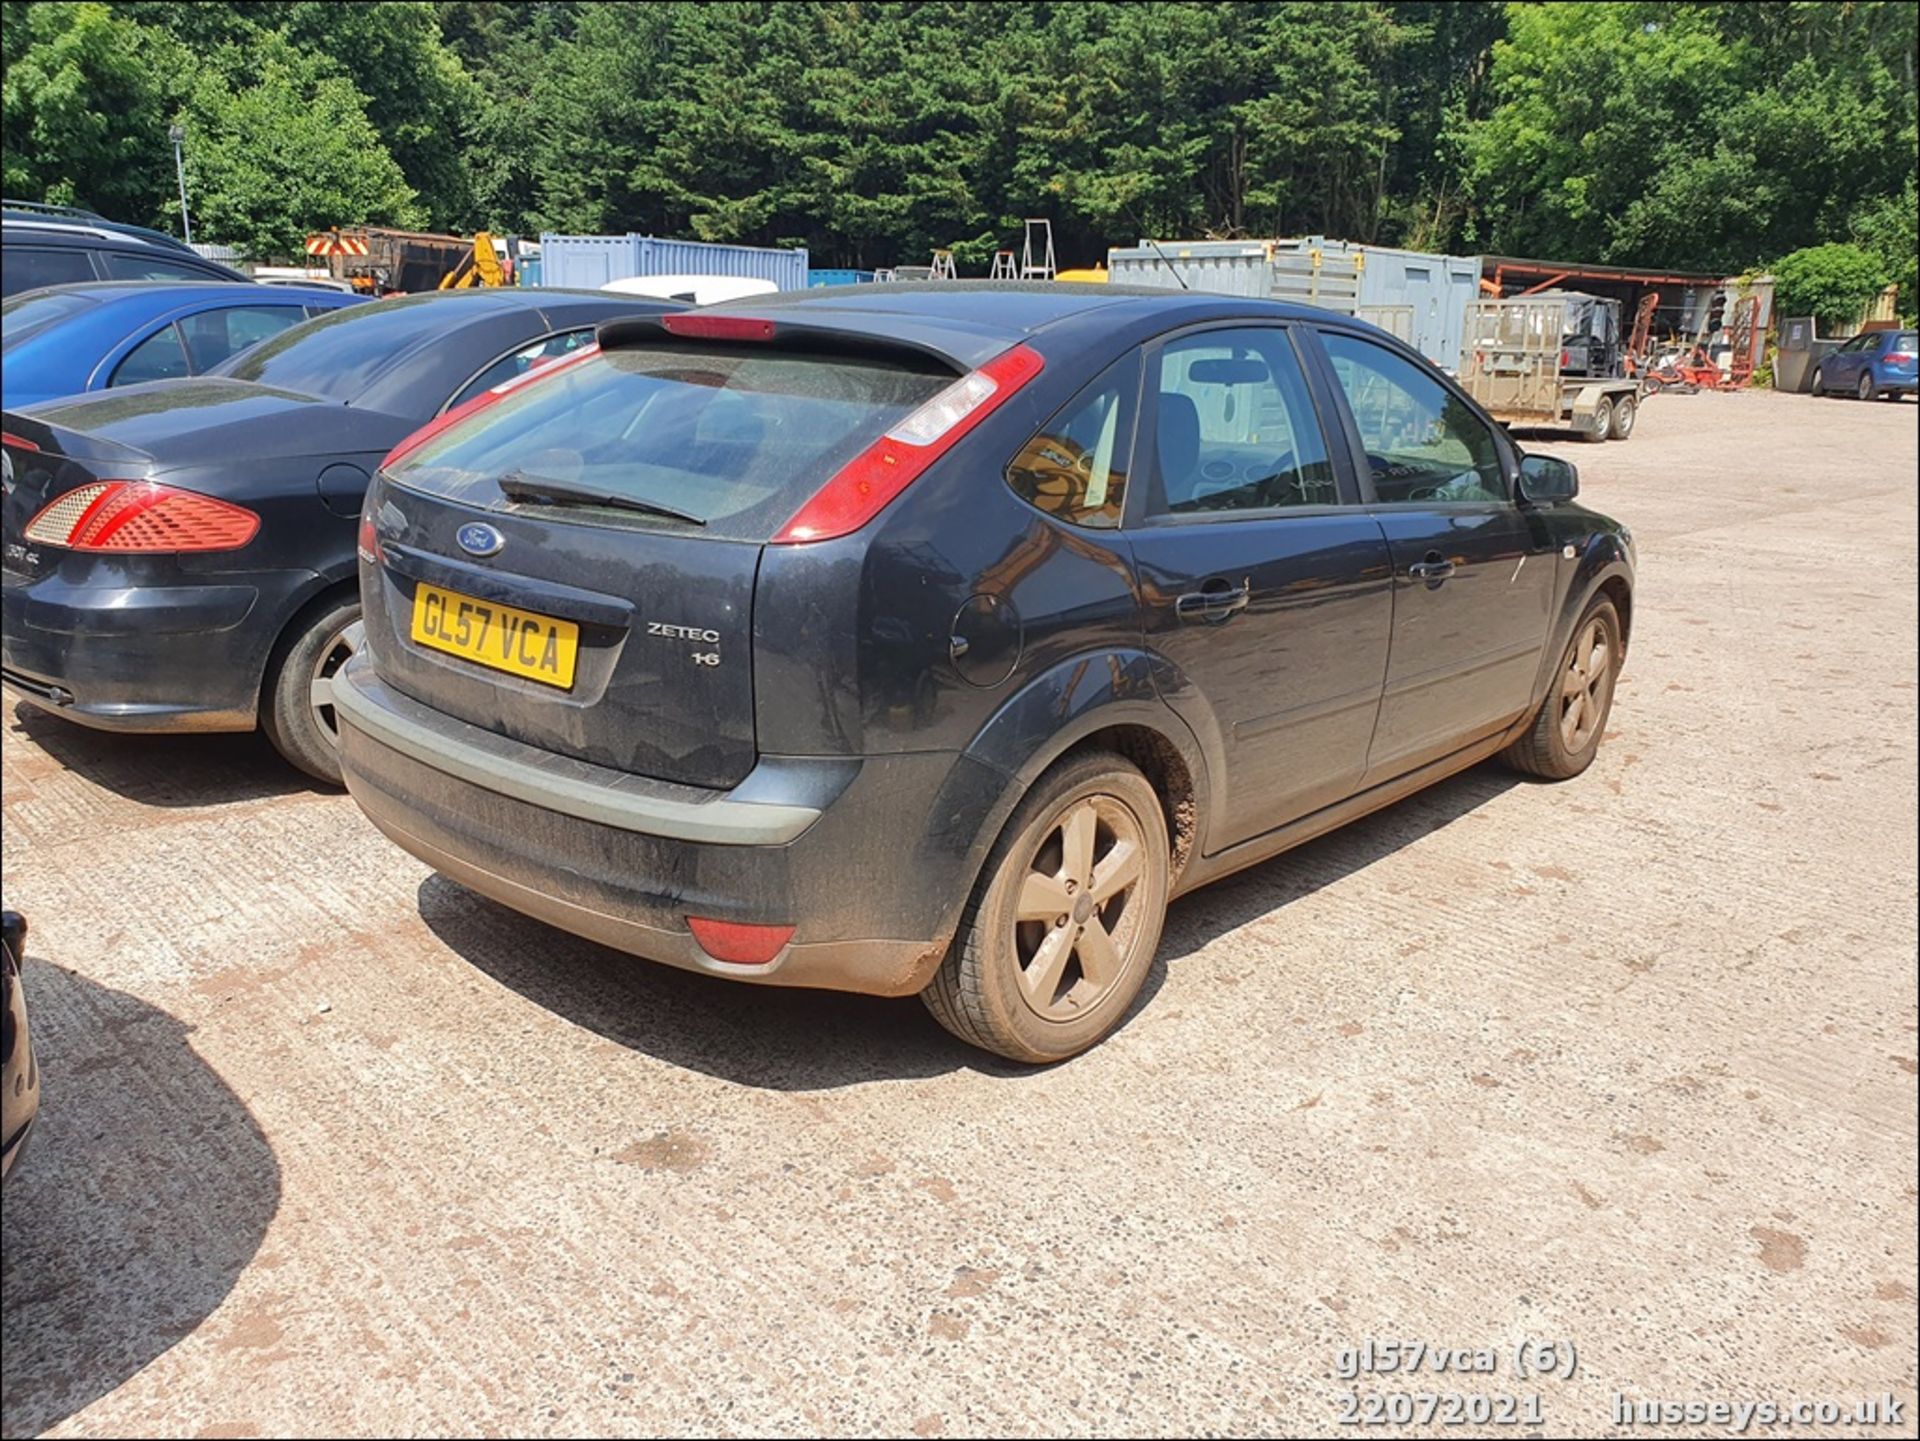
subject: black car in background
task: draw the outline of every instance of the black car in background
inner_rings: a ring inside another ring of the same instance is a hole
[[[394,299],[340,310],[288,329],[197,378],[130,386],[4,413],[3,617],[0,621],[0,677],[12,692],[55,714],[107,730],[242,731],[262,726],[287,759],[319,779],[338,781],[327,683],[349,650],[348,629],[359,615],[354,532],[368,477],[387,453],[424,424],[553,358],[590,343],[595,325],[612,317],[655,315],[662,303],[595,292],[493,289]]]
[[[4,963],[5,1010],[0,1032],[0,1180],[8,1174],[23,1151],[39,1106],[39,1075],[32,1047],[21,971],[27,927],[24,917],[16,911],[0,911],[0,947]]]
[[[1599,747],[1631,621],[1633,558],[1624,528],[1576,504],[1572,466],[1524,454],[1462,391],[1409,348],[1359,320],[1271,302],[1117,286],[967,284],[801,292],[603,326],[598,352],[505,395],[384,466],[368,494],[360,555],[365,641],[332,686],[348,788],[383,832],[457,881],[538,918],[643,956],[740,980],[922,996],[957,1036],[1021,1061],[1071,1056],[1115,1027],[1141,990],[1171,897],[1277,853],[1492,755],[1546,778],[1578,775]]]
[[[98,280],[249,281],[246,275],[203,257],[173,237],[151,229],[112,222],[85,210],[37,205],[9,200],[0,205],[0,298],[33,288]]]

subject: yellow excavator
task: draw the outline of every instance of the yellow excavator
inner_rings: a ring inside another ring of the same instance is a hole
[[[441,290],[500,286],[506,283],[504,271],[495,250],[491,233],[483,230],[475,234],[471,250],[463,256],[457,265],[440,279],[437,288]]]

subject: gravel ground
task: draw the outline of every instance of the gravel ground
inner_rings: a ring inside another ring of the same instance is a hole
[[[1634,645],[1599,763],[1570,785],[1527,784],[1487,766],[1174,906],[1148,1005],[1096,1052],[1044,1073],[997,1065],[947,1039],[915,1003],[744,988],[626,959],[474,899],[382,841],[347,799],[299,785],[256,738],[108,738],[8,707],[4,738],[5,896],[32,919],[28,994],[47,1083],[39,1134],[4,1195],[5,1434],[915,1432],[920,1435],[1332,1431],[1348,1391],[1537,1395],[1544,1421],[1499,1433],[1609,1433],[1613,1400],[1902,1399],[1903,1425],[1824,1434],[1913,1434],[1916,1379],[1916,408],[1755,394],[1656,398],[1630,444],[1554,446],[1581,463],[1587,500],[1632,524],[1643,558]],[[1338,1377],[1340,1351],[1373,1337],[1497,1350],[1497,1374]],[[1573,1379],[1524,1380],[1513,1352],[1528,1339],[1577,1347]]]

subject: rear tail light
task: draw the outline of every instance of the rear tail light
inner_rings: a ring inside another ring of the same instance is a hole
[[[1022,344],[998,356],[935,395],[844,466],[772,537],[772,544],[791,544],[836,538],[859,530],[975,426],[1043,370],[1044,360],[1037,352]]]
[[[363,513],[359,523],[357,538],[357,552],[359,559],[369,564],[381,564],[384,558],[378,539],[376,528],[371,513]]]
[[[563,355],[543,360],[521,374],[490,388],[437,417],[403,439],[382,461],[380,468],[384,470],[446,430],[513,393],[533,380],[547,377],[555,372],[586,360],[599,353],[598,344],[590,344]]]
[[[8,446],[27,451],[38,452],[41,448],[38,444],[19,436],[10,433],[0,432],[0,442]]]
[[[23,535],[27,541],[92,552],[167,553],[222,551],[242,548],[256,536],[261,522],[255,513],[221,500],[151,482],[112,480],[87,484],[67,492],[37,513],[26,525]]]
[[[722,962],[753,965],[766,964],[775,958],[794,933],[795,926],[741,923],[689,916],[687,922],[696,942],[707,955]]]

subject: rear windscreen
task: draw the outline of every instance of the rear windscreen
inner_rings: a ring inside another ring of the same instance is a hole
[[[843,465],[902,418],[955,380],[954,372],[909,356],[882,360],[745,345],[664,345],[607,351],[511,394],[402,459],[391,472],[404,485],[463,503],[496,510],[509,505],[497,482],[508,475],[527,485],[544,481],[669,508],[699,518],[704,526],[622,510],[586,508],[575,515],[729,539],[766,540]]]
[[[1904,331],[1896,334],[1890,347],[1893,353],[1912,355],[1920,352],[1920,332]]]
[[[11,350],[21,343],[51,326],[98,303],[92,298],[71,293],[33,291],[10,298],[0,305],[0,348]]]

